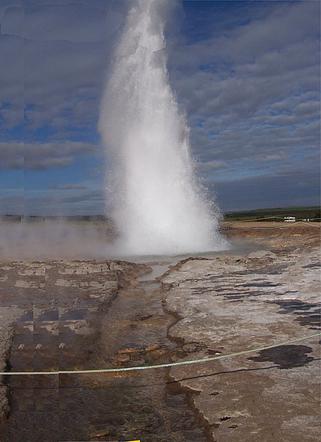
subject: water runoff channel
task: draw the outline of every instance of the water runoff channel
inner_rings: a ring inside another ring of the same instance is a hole
[[[44,375],[7,377],[5,381],[8,387],[10,412],[6,423],[1,430],[2,440],[6,442],[42,442],[92,440],[114,441],[140,439],[145,442],[164,441],[208,441],[204,424],[193,410],[188,393],[184,391],[175,383],[170,383],[169,369],[160,369],[140,372],[48,376]],[[176,361],[186,356],[182,346],[168,337],[168,330],[178,320],[165,307],[166,292],[162,287],[160,279],[170,268],[189,256],[151,257],[130,258],[132,262],[140,263],[146,266],[139,276],[120,289],[114,299],[106,305],[84,299],[76,302],[58,293],[56,299],[61,295],[60,301],[68,305],[63,316],[58,314],[58,309],[52,306],[56,303],[53,296],[36,306],[38,314],[34,315],[35,305],[17,321],[8,364],[8,371],[40,371],[121,367],[156,364]],[[84,322],[88,325],[86,333],[77,333],[78,324]],[[243,245],[241,250],[253,249],[253,245]],[[196,255],[202,259],[213,254]],[[235,250],[239,253],[241,246],[237,245]]]

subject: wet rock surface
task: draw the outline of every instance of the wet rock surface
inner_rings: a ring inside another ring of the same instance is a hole
[[[107,262],[83,261],[46,262],[14,262],[3,265],[2,269],[6,277],[1,287],[1,312],[6,313],[6,322],[2,322],[1,351],[2,369],[10,371],[41,371],[103,368],[150,364],[171,359],[176,347],[167,337],[167,329],[174,319],[162,309],[162,295],[154,281],[138,281],[138,277],[151,270],[147,265],[113,261]],[[6,377],[2,381],[0,441],[12,442],[29,441],[128,440],[140,437],[145,441],[205,441],[204,431],[199,425],[182,392],[167,388],[167,370],[156,372],[86,375],[32,376]]]
[[[225,231],[230,237],[253,242],[225,253],[140,264],[121,261],[70,261],[0,262],[0,369],[9,371],[73,369],[145,365],[207,357],[261,347],[280,342],[278,347],[205,364],[148,371],[101,374],[17,377],[3,378],[0,386],[1,442],[32,441],[47,442],[84,440],[111,441],[140,439],[145,442],[164,441],[314,441],[319,438],[320,372],[320,338],[294,343],[286,341],[320,331],[320,279],[319,226],[247,225],[240,226],[228,224]]]

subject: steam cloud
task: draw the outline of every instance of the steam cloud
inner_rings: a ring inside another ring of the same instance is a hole
[[[12,259],[16,260],[31,259],[45,259],[49,258],[53,259],[98,258],[102,259],[106,257],[106,244],[111,235],[106,223],[82,222],[77,223],[61,219],[53,221],[49,220],[33,222],[0,222],[0,259]]]

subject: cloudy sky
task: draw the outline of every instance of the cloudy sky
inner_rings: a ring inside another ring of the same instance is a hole
[[[187,0],[178,2],[168,25],[167,36],[169,77],[178,101],[190,124],[192,151],[198,165],[198,172],[211,192],[215,193],[223,211],[263,207],[279,207],[319,204],[320,88],[320,6],[319,0],[293,1],[215,1]],[[0,0],[0,213],[55,214],[98,214],[103,212],[104,157],[97,128],[100,100],[113,48],[123,26],[129,1],[122,0]]]

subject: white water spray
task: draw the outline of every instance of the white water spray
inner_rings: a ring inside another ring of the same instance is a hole
[[[102,102],[99,126],[109,159],[113,166],[112,178],[109,182],[108,188],[113,200],[113,218],[121,234],[117,246],[120,254],[147,255],[176,254],[217,250],[226,248],[226,242],[218,232],[218,209],[206,200],[203,190],[195,178],[193,162],[190,155],[189,134],[185,119],[179,112],[177,104],[169,83],[166,65],[163,10],[167,0],[137,0],[130,10],[124,30],[115,52],[111,75]]]

